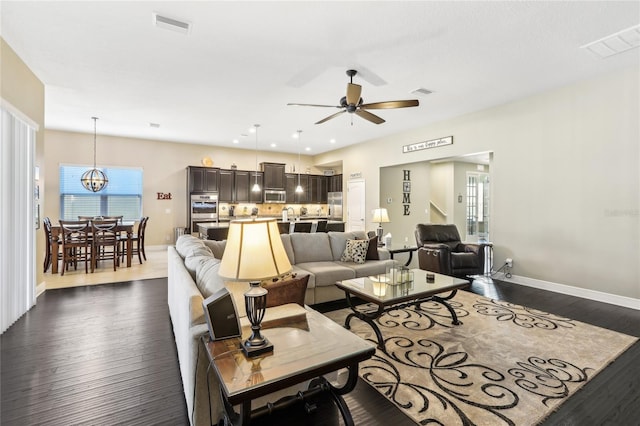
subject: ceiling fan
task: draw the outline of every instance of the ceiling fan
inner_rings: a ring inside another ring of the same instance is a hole
[[[362,86],[353,83],[353,77],[357,74],[357,70],[347,70],[346,74],[350,77],[350,81],[347,86],[347,90],[346,95],[340,99],[340,105],[328,105],[289,103],[286,105],[295,106],[304,106],[321,107],[338,108],[342,110],[333,114],[315,123],[316,124],[321,124],[338,116],[347,112],[351,114],[355,114],[364,119],[376,124],[383,124],[385,120],[367,110],[372,109],[390,109],[410,107],[414,107],[419,105],[419,100],[403,100],[379,102],[364,104],[361,95]]]

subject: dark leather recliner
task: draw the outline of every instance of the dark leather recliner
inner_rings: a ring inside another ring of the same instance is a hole
[[[485,256],[485,251],[487,244],[462,243],[457,227],[453,224],[417,224],[415,231],[415,236],[418,249],[418,261],[420,269],[457,277],[465,278],[469,275],[477,275],[484,274]]]

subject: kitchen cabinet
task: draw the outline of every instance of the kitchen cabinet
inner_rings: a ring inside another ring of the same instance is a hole
[[[233,170],[220,169],[219,174],[219,202],[234,202],[235,194],[234,186],[234,182],[235,174]]]
[[[289,204],[300,204],[309,202],[309,175],[300,175],[300,185],[302,186],[303,192],[301,193],[296,193],[295,189],[298,184],[298,174],[288,173],[284,175],[285,177],[286,202]]]
[[[264,172],[264,189],[269,190],[286,190],[285,177],[285,164],[281,163],[269,163],[265,162],[261,163],[263,174]]]
[[[334,175],[329,177],[328,190],[328,192],[341,192],[343,191],[343,187],[342,180],[343,176],[344,175],[340,174],[338,175]]]
[[[322,175],[308,175],[309,183],[309,196],[307,202],[311,203],[320,204],[327,204],[328,181],[327,177]]]
[[[238,170],[232,170],[220,169],[219,174],[219,202],[234,203],[243,202],[262,203],[263,195],[262,189],[263,185],[263,173],[261,172]],[[256,181],[256,177],[261,189],[258,193],[250,190]]]
[[[263,172],[247,171],[242,171],[236,170],[234,179],[235,193],[234,202],[243,202],[262,203],[263,199]],[[252,187],[257,182],[261,189],[260,191],[256,192],[252,191]]]
[[[188,169],[188,193],[211,192],[218,192],[219,186],[219,168],[198,167],[190,166]]]

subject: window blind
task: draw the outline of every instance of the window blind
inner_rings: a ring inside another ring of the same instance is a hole
[[[79,216],[118,216],[122,215],[124,220],[138,220],[142,215],[142,202],[143,170],[139,168],[128,168],[108,167],[100,169],[107,175],[109,182],[107,187],[100,192],[94,193],[87,190],[82,186],[80,179],[83,173],[92,166],[82,166],[60,165],[60,217],[66,220],[77,220]]]

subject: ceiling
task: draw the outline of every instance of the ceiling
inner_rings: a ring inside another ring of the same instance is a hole
[[[308,154],[313,155],[497,105],[640,62],[637,48],[603,59],[579,47],[640,23],[640,1],[470,2],[268,2],[147,2],[43,2],[1,1],[1,35],[45,85],[45,128],[93,133],[92,116],[98,116],[98,135],[103,134],[250,149],[255,149],[256,139],[247,129],[259,123],[259,149]],[[419,98],[420,107],[373,111],[388,122],[376,125],[348,113],[320,125],[313,124],[337,109],[287,106],[289,102],[338,105],[348,83],[347,68],[360,71],[353,81],[361,85],[364,102]],[[153,13],[192,24],[189,35],[154,26]],[[299,129],[303,130],[300,145],[291,136]],[[434,92],[428,95],[411,93],[420,87]]]

